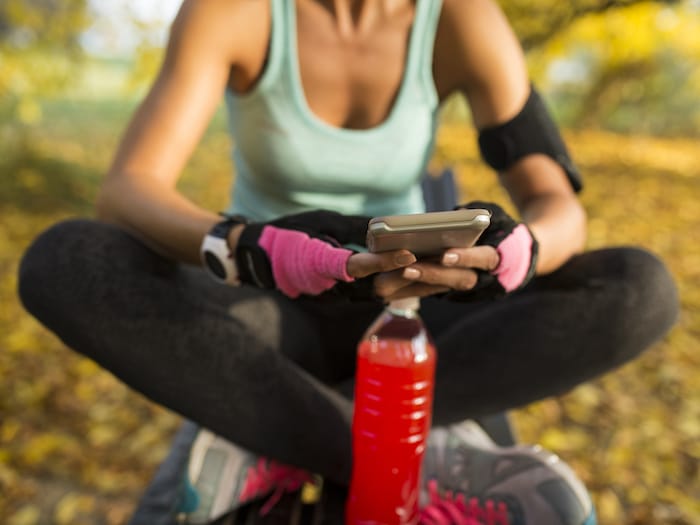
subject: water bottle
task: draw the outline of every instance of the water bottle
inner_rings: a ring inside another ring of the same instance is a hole
[[[418,523],[419,515],[418,502],[422,460],[431,423],[435,361],[435,348],[417,312],[419,304],[417,297],[392,302],[368,329],[358,347],[354,413],[352,427],[353,465],[350,489],[346,507],[346,525],[413,525]]]

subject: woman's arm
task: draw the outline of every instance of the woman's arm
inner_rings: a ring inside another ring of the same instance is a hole
[[[540,154],[527,156],[517,162],[509,169],[500,175],[500,179],[520,213],[524,222],[528,225],[539,244],[539,250],[536,270],[536,274],[545,274],[554,271],[567,261],[573,255],[582,251],[586,237],[586,214],[575,194],[560,165],[547,156]]]
[[[245,82],[246,64],[256,61],[256,54],[265,53],[269,17],[264,16],[267,2],[250,2],[231,0],[185,1],[173,25],[164,61],[153,86],[133,117],[122,140],[100,193],[97,205],[98,217],[123,227],[160,252],[184,262],[199,263],[199,249],[203,236],[219,219],[216,214],[198,207],[176,190],[176,183],[183,168],[200,139],[219,103],[230,78]]]
[[[465,94],[470,104],[475,125],[479,130],[508,121],[521,110],[530,92],[530,83],[522,49],[505,17],[496,4],[490,0],[445,0],[439,39],[436,43],[436,79],[439,91],[446,92],[458,90]],[[545,154],[527,155],[498,176],[519,212],[539,243],[540,250],[536,271],[541,274],[553,271],[574,254],[582,251],[585,240],[585,213],[560,165]]]
[[[507,122],[521,111],[530,93],[530,82],[523,52],[517,39],[497,4],[491,0],[444,0],[435,46],[433,70],[436,86],[441,100],[455,92],[461,92],[468,100],[475,125],[479,130]],[[500,181],[539,244],[539,253],[535,269],[536,273],[543,274],[554,271],[573,255],[583,249],[585,238],[585,214],[563,169],[553,160],[544,154],[531,154],[522,158],[499,175]],[[420,261],[403,270],[380,275],[375,281],[375,289],[379,295],[389,299],[413,295],[429,295],[447,289],[469,291],[477,284],[478,274],[473,270],[498,271],[500,256],[495,247],[485,244],[466,249],[450,249],[441,264]]]
[[[242,92],[250,88],[261,72],[266,56],[270,21],[269,2],[262,0],[185,0],[172,28],[164,62],[154,85],[134,116],[121,143],[99,197],[98,214],[101,219],[114,223],[137,236],[156,250],[181,261],[200,265],[200,247],[205,234],[222,218],[197,206],[176,190],[176,183],[181,171],[207,126],[228,84]],[[362,277],[380,271],[396,270],[416,259],[404,251],[381,254],[358,254],[350,256],[345,269],[349,277]],[[229,246],[234,253],[244,226],[237,226],[231,230],[228,240]],[[409,255],[409,261],[401,259],[400,255]]]

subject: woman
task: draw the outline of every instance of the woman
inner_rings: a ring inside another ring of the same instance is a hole
[[[125,133],[97,202],[99,220],[60,223],[40,236],[26,254],[20,272],[20,294],[27,308],[71,347],[95,360],[135,389],[234,443],[232,455],[268,458],[298,481],[309,471],[346,486],[351,470],[350,430],[354,344],[387,300],[409,296],[423,297],[421,313],[439,348],[433,424],[443,426],[555,395],[630,360],[667,332],[677,315],[675,288],[663,264],[643,250],[622,248],[583,253],[586,215],[576,195],[582,184],[555,127],[528,79],[523,53],[503,14],[491,0],[185,0],[173,25],[163,68]],[[340,246],[363,242],[368,216],[423,211],[419,182],[433,147],[438,104],[457,91],[468,99],[484,158],[496,171],[522,222],[490,203],[470,204],[491,209],[493,224],[474,248],[446,250],[439,262],[418,261],[411,252],[362,253]],[[176,190],[176,180],[225,92],[235,147],[236,180],[227,219],[195,205]],[[535,502],[538,486],[520,482],[504,500],[512,523],[592,523],[590,504],[572,474],[558,474],[576,510],[561,510],[565,496]],[[241,485],[229,508],[279,488],[271,485],[244,488],[247,473],[267,473],[268,461],[256,469],[241,468]],[[433,432],[447,450],[482,450],[456,427]],[[469,482],[437,475],[438,491],[466,487]],[[487,487],[475,497],[498,499]],[[440,463],[425,470],[450,470]],[[210,251],[202,266],[201,250]]]

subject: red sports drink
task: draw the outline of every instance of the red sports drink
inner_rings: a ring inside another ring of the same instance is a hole
[[[418,501],[421,465],[431,421],[435,364],[435,348],[417,312],[419,303],[417,297],[392,302],[370,327],[358,347],[358,354],[353,425],[353,469],[346,514],[346,525],[413,525],[418,523],[419,515]]]

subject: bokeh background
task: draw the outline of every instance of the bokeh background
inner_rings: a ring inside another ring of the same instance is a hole
[[[681,315],[673,331],[633,364],[563,395],[512,412],[521,442],[541,443],[567,459],[591,488],[603,525],[700,525],[700,181],[700,1],[646,2],[627,0],[505,0],[501,2],[527,51],[531,74],[549,101],[588,185],[581,197],[590,215],[589,248],[619,244],[640,244],[664,258],[676,278],[682,301]],[[166,451],[179,417],[132,392],[91,362],[74,354],[24,312],[16,297],[16,270],[22,251],[43,228],[65,217],[93,215],[92,201],[127,119],[157,68],[167,27],[178,6],[178,1],[0,0],[0,524],[124,524],[140,493]],[[481,164],[464,102],[456,98],[446,105],[433,165],[435,170],[454,167],[463,198],[503,199],[492,173]],[[181,190],[201,204],[217,211],[233,175],[227,157],[231,146],[220,111],[182,177]]]

